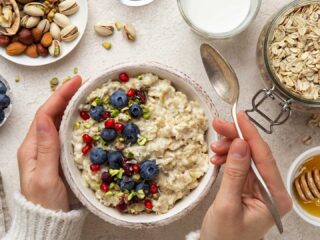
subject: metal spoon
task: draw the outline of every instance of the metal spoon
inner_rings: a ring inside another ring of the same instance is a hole
[[[238,100],[240,92],[240,88],[239,84],[238,79],[233,69],[221,55],[216,49],[207,44],[202,44],[200,49],[202,60],[211,84],[220,98],[224,100],[228,104],[232,105],[232,117],[234,121],[236,128],[238,134],[240,139],[244,139],[243,135],[239,126],[237,116],[237,110]],[[257,178],[259,187],[262,195],[269,210],[272,215],[275,222],[280,233],[283,233],[283,227],[280,215],[278,210],[273,199],[272,195],[257,168],[254,162],[255,161],[251,161],[251,167],[253,171]]]

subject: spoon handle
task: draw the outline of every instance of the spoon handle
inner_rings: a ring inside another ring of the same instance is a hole
[[[260,173],[255,164],[254,161],[251,161],[251,167],[258,181],[258,185],[265,203],[271,214],[280,233],[283,233],[283,224],[282,224],[280,215],[273,198],[271,193],[268,188]],[[237,102],[233,105],[232,110],[232,117],[234,121],[236,129],[240,139],[244,140],[244,138],[241,130],[238,123],[237,114]]]

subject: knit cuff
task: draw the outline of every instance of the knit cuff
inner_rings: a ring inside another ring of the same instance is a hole
[[[15,207],[16,207],[12,225],[8,233],[3,240],[13,240],[11,239],[20,240],[60,240],[71,239],[76,240],[80,239],[82,226],[85,220],[87,213],[86,209],[77,210],[73,210],[67,213],[60,211],[56,212],[51,210],[46,209],[40,206],[27,201],[19,192],[14,195]]]
[[[188,240],[200,240],[200,230],[198,230],[193,232],[192,232],[187,235],[185,239]]]

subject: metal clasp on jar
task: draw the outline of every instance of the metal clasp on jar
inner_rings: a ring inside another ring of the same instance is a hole
[[[276,86],[274,85],[269,89],[262,89],[256,93],[252,100],[252,109],[248,110],[246,110],[246,112],[252,122],[265,132],[268,134],[272,134],[273,132],[273,127],[275,126],[284,124],[290,117],[292,113],[291,107],[292,101],[292,99],[287,99],[282,96],[276,90]],[[273,119],[261,110],[259,107],[268,99],[273,99],[271,100],[279,101],[280,109],[280,111],[278,115]],[[256,113],[260,115],[265,120],[269,123],[269,124],[268,128],[264,126],[257,120],[251,116],[249,116],[253,113]]]

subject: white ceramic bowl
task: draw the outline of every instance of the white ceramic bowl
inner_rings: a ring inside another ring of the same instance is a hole
[[[314,156],[319,155],[320,155],[320,146],[313,148],[306,151],[296,158],[289,169],[289,171],[287,177],[287,189],[293,200],[293,207],[295,212],[305,221],[315,226],[316,226],[320,227],[320,218],[314,216],[305,211],[298,203],[294,193],[293,184],[294,179],[297,172],[300,166],[307,160]]]
[[[80,7],[79,11],[75,14],[70,17],[71,23],[78,27],[80,34],[77,39],[69,43],[61,42],[62,52],[60,56],[56,57],[49,56],[45,57],[32,58],[25,55],[17,56],[9,56],[6,52],[4,48],[0,48],[0,56],[14,63],[25,66],[31,66],[31,67],[48,65],[49,64],[56,62],[60,60],[69,54],[79,43],[85,31],[88,19],[88,4],[87,0],[77,0]]]
[[[124,4],[124,5],[136,7],[143,6],[149,4],[155,0],[120,0],[120,2]]]
[[[176,204],[168,213],[160,215],[152,214],[142,214],[137,216],[133,215],[119,213],[116,209],[106,207],[97,200],[92,190],[84,186],[80,172],[76,166],[73,159],[71,140],[72,129],[78,115],[78,108],[79,104],[84,102],[87,96],[94,90],[110,79],[117,79],[120,72],[126,72],[132,76],[150,72],[172,81],[175,88],[185,93],[190,99],[199,101],[205,112],[209,120],[208,125],[211,126],[212,119],[217,116],[216,110],[211,100],[204,90],[199,85],[184,74],[167,66],[163,66],[157,63],[146,63],[140,64],[122,64],[109,68],[100,75],[89,79],[83,85],[71,100],[66,110],[62,121],[60,131],[61,145],[61,158],[62,168],[66,178],[72,190],[77,197],[90,211],[104,220],[115,225],[133,228],[148,228],[162,226],[170,223],[181,218],[189,212],[201,202],[210,190],[219,170],[210,164],[208,171],[205,176],[201,179],[199,186],[188,195]],[[218,139],[216,134],[210,126],[207,136],[207,140],[208,144]]]

